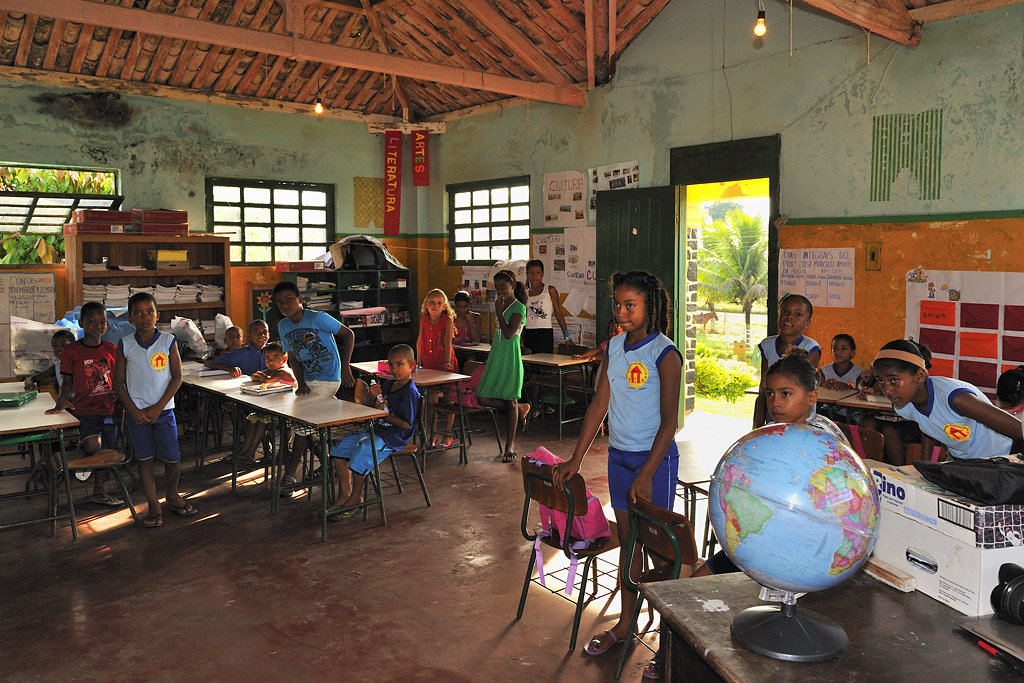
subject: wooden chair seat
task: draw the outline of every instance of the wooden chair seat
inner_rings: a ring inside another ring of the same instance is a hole
[[[116,466],[126,462],[126,456],[123,452],[111,449],[105,449],[91,455],[68,461],[68,466],[70,470],[83,469],[92,469]]]

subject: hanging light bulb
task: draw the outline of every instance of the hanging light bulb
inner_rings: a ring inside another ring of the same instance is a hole
[[[321,98],[318,96],[315,101],[314,107],[314,111],[317,115],[322,114],[324,109]]]
[[[758,10],[756,23],[753,29],[754,36],[762,37],[766,34],[767,30],[765,22],[765,17],[766,15],[763,2],[759,0],[758,5],[759,9]]]

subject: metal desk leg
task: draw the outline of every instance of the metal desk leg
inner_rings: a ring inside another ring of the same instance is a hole
[[[369,431],[373,460],[374,479],[381,517],[382,525],[386,525],[386,516],[383,495],[383,488],[380,476],[378,459],[378,455],[376,447],[373,420],[369,421]],[[366,509],[364,508],[364,516]]]
[[[557,372],[558,376],[558,399],[559,407],[558,411],[559,421],[559,440],[562,440],[563,436],[564,416],[564,402],[563,371],[562,367],[559,367]]]
[[[57,429],[57,436],[60,452],[60,457],[62,470],[69,511],[72,532],[74,541],[78,540],[76,516],[71,485],[71,476],[68,467],[63,437],[63,429]]]
[[[200,428],[201,403],[203,394],[200,390],[195,390],[193,400],[194,409],[193,426],[195,443],[194,450],[194,472],[199,473],[201,469],[201,445],[200,440],[202,431]]]
[[[458,404],[459,406],[459,418],[461,427],[460,434],[460,464],[468,464],[467,438],[468,434],[468,426],[461,397],[461,382],[455,383]],[[424,454],[424,466],[426,456]]]
[[[330,428],[320,428],[319,432],[320,444],[323,458],[320,469],[321,473],[321,487],[322,491],[321,502],[322,541],[326,541],[327,537],[327,532],[328,516],[327,512],[328,504],[328,481],[330,461],[330,455],[329,450],[330,442],[329,440]]]

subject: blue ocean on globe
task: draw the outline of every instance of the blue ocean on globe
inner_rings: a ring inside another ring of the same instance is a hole
[[[775,424],[760,428],[742,437],[726,451],[713,474],[709,492],[710,518],[717,537],[733,562],[754,580],[768,587],[802,593],[827,589],[853,576],[869,556],[877,538],[879,500],[874,481],[860,458],[849,447],[822,430],[803,424]]]

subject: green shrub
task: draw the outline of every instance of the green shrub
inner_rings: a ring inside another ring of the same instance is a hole
[[[697,358],[708,357],[715,357],[716,355],[715,351],[709,346],[703,342],[698,341],[695,348],[695,355]]]
[[[748,365],[739,361],[727,360],[697,355],[695,366],[695,387],[698,394],[712,398],[722,397],[729,401],[735,401],[743,395],[744,390],[757,384],[755,370]]]

